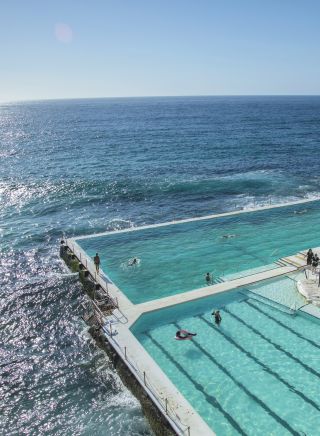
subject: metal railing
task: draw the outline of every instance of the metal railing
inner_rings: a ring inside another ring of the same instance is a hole
[[[79,262],[83,264],[97,284],[99,284],[105,292],[109,299],[111,300],[115,307],[119,309],[118,298],[110,294],[109,289],[108,283],[101,275],[97,273],[93,260],[89,258],[83,250],[76,244],[67,240],[67,244],[70,249],[74,255],[78,258]]]
[[[109,342],[117,353],[140,384],[147,392],[152,401],[155,403],[160,410],[166,417],[176,432],[181,435],[187,436],[191,436],[191,427],[183,423],[172,407],[167,397],[164,398],[154,385],[151,382],[145,370],[140,370],[133,358],[129,356],[127,347],[120,345],[116,339],[117,333],[111,322],[108,323],[107,316],[103,313],[93,299],[91,302],[98,319],[102,321],[100,325],[103,331],[108,337]],[[109,328],[105,327],[109,323]]]
[[[165,399],[152,383],[144,370],[140,370],[135,361],[128,355],[128,351],[126,346],[121,346],[115,338],[116,333],[112,328],[112,323],[109,321],[109,332],[106,326],[108,318],[113,315],[107,316],[102,312],[95,300],[91,300],[94,310],[98,316],[96,317],[103,322],[101,322],[101,326],[109,341],[118,354],[126,364],[128,368],[148,394],[151,399],[157,406],[170,423],[174,430],[180,435],[189,436],[191,435],[191,429],[189,425],[184,424],[174,410],[166,396]],[[77,245],[67,240],[67,245],[80,262],[84,265],[96,282],[101,285],[102,288],[110,300],[119,309],[117,298],[110,295],[108,288],[108,284],[101,276],[96,273],[94,263],[90,258],[88,262],[88,257],[82,249]],[[115,317],[117,322],[121,322],[119,318]],[[121,315],[126,318],[124,314],[120,311]]]
[[[175,411],[168,398],[163,396],[151,382],[145,370],[140,370],[134,359],[130,357],[126,346],[121,346],[115,338],[116,332],[112,330],[112,325],[110,322],[109,330],[104,326],[102,327],[113,347],[114,348],[143,388],[147,391],[152,401],[156,404],[158,408],[166,417],[175,431],[180,435],[191,436],[191,427],[183,423]]]

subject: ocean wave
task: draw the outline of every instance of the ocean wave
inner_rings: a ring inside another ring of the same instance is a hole
[[[320,191],[318,192],[308,192],[305,194],[305,198],[307,199],[314,200],[320,200]]]
[[[302,196],[315,196],[315,187],[311,185],[300,185],[294,188],[284,175],[270,170],[258,170],[260,171],[239,172],[235,174],[218,177],[203,178],[193,177],[189,179],[169,179],[163,180],[145,179],[113,181],[103,180],[92,181],[88,180],[54,181],[21,183],[12,181],[0,183],[0,194],[9,213],[10,208],[19,211],[27,212],[36,217],[52,216],[67,210],[85,209],[91,207],[97,207],[122,202],[147,202],[158,199],[169,202],[173,198],[178,200],[180,195],[187,199],[196,196],[203,201],[208,198],[220,197],[228,202],[228,197],[232,198],[240,196],[255,197],[271,196],[288,197],[295,197],[294,190]],[[281,191],[288,192],[276,194],[280,187]]]
[[[266,198],[260,198],[246,197],[242,198],[241,206],[243,210],[253,210],[260,207],[273,206],[291,203],[298,202],[302,200],[320,200],[320,195],[306,195],[302,197],[293,195],[289,195],[287,196],[270,196]]]

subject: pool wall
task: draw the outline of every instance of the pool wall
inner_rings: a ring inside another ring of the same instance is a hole
[[[319,202],[320,199],[305,199],[297,201],[279,204],[264,206],[248,209],[237,211],[227,212],[218,214],[214,214],[198,217],[184,219],[180,220],[176,220],[168,222],[154,224],[135,227],[131,227],[126,229],[109,231],[97,233],[89,235],[85,235],[76,237],[75,240],[85,239],[89,238],[102,236],[107,235],[123,233],[142,230],[147,229],[172,225],[177,225],[181,224],[195,221],[199,221],[211,219],[231,216],[262,211],[264,210],[275,209],[308,203],[312,203]]]

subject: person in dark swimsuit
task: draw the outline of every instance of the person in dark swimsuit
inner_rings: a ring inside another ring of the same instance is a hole
[[[314,274],[316,271],[317,266],[318,268],[319,262],[319,258],[317,254],[315,254],[312,260],[312,269]]]
[[[96,255],[94,258],[94,263],[96,268],[96,272],[99,273],[100,263],[100,258],[97,252]]]
[[[138,264],[138,262],[137,258],[133,258],[128,264],[128,266],[133,266]]]
[[[212,283],[212,278],[209,272],[207,272],[205,276],[205,278],[207,285],[213,284]]]
[[[312,265],[313,255],[314,257],[312,249],[309,249],[307,253],[307,265]]]
[[[215,323],[219,326],[222,320],[220,313],[220,311],[218,310],[215,311],[214,312],[213,310],[212,315],[214,315]]]

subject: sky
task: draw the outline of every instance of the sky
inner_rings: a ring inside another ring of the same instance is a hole
[[[0,0],[0,101],[28,100],[66,98],[191,95],[255,95],[320,94],[320,2],[316,0],[81,0]]]

